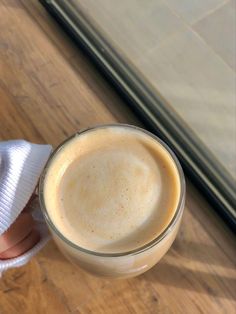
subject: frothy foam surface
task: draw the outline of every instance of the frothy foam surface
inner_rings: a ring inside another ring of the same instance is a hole
[[[169,153],[155,140],[141,131],[129,128],[113,127],[106,127],[84,133],[68,142],[54,157],[45,179],[44,193],[45,203],[51,220],[62,234],[72,242],[86,249],[102,252],[121,252],[135,249],[151,241],[165,229],[175,214],[180,194],[180,183],[177,168]]]

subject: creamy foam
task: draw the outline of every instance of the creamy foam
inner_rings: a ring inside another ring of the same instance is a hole
[[[101,252],[121,252],[135,249],[151,241],[163,231],[172,219],[176,211],[180,194],[180,185],[178,171],[172,158],[165,148],[154,139],[139,130],[129,128],[111,127],[105,127],[83,133],[69,141],[54,157],[45,178],[44,197],[48,213],[53,223],[62,234],[72,242],[86,249]]]

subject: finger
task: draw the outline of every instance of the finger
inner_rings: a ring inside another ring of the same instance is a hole
[[[0,253],[1,253],[9,249],[25,238],[32,230],[34,223],[32,216],[28,213],[21,213],[16,220],[10,227],[7,231],[0,236]]]
[[[30,249],[39,241],[40,237],[39,232],[35,229],[33,229],[22,241],[18,243],[13,247],[0,254],[0,259],[7,259],[16,257],[23,254],[24,253]]]

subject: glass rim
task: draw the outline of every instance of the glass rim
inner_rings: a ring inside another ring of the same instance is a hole
[[[85,128],[67,138],[60,144],[57,147],[50,156],[45,166],[42,174],[39,181],[39,200],[41,209],[44,217],[47,223],[61,240],[67,244],[72,248],[87,254],[96,256],[105,257],[118,257],[131,255],[135,255],[145,251],[151,248],[160,242],[170,233],[172,229],[181,217],[184,208],[186,187],[185,180],[182,168],[176,156],[169,146],[158,137],[152,133],[142,128],[133,125],[120,123],[115,123],[111,124],[104,124],[98,125],[91,127]],[[180,191],[178,203],[174,215],[163,231],[159,234],[153,239],[147,243],[139,247],[132,250],[121,252],[108,253],[90,250],[80,246],[74,243],[65,237],[58,229],[54,224],[48,214],[44,198],[44,183],[47,172],[55,157],[60,150],[69,142],[75,138],[85,133],[99,129],[107,128],[108,127],[113,127],[128,128],[139,131],[149,136],[160,144],[165,149],[172,159],[177,169],[178,174],[180,183]]]

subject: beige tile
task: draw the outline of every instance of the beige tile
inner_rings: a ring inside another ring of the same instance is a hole
[[[162,0],[155,0],[143,1],[131,0],[127,1],[123,0],[119,1],[113,0],[88,0],[86,1],[80,2],[80,7],[95,21],[98,26],[114,45],[122,51],[124,55],[133,60],[137,60],[144,56],[155,47],[174,34],[184,29],[184,22],[179,18],[164,4]]]
[[[186,31],[176,36],[151,53],[148,59],[139,64],[146,76],[163,96],[167,99],[179,114],[181,116],[188,121],[189,125],[195,132],[211,149],[222,163],[229,169],[232,174],[236,175],[236,122],[235,81],[235,74],[199,37],[187,29]]]
[[[225,62],[235,70],[236,70],[236,39],[235,35],[236,31],[236,12],[235,1],[231,0],[223,6],[218,9],[195,24],[193,27],[207,43],[209,45],[223,58]]]
[[[225,1],[226,0],[165,0],[174,11],[181,16],[187,22],[191,24],[192,23],[206,15],[211,11],[215,9]]]

